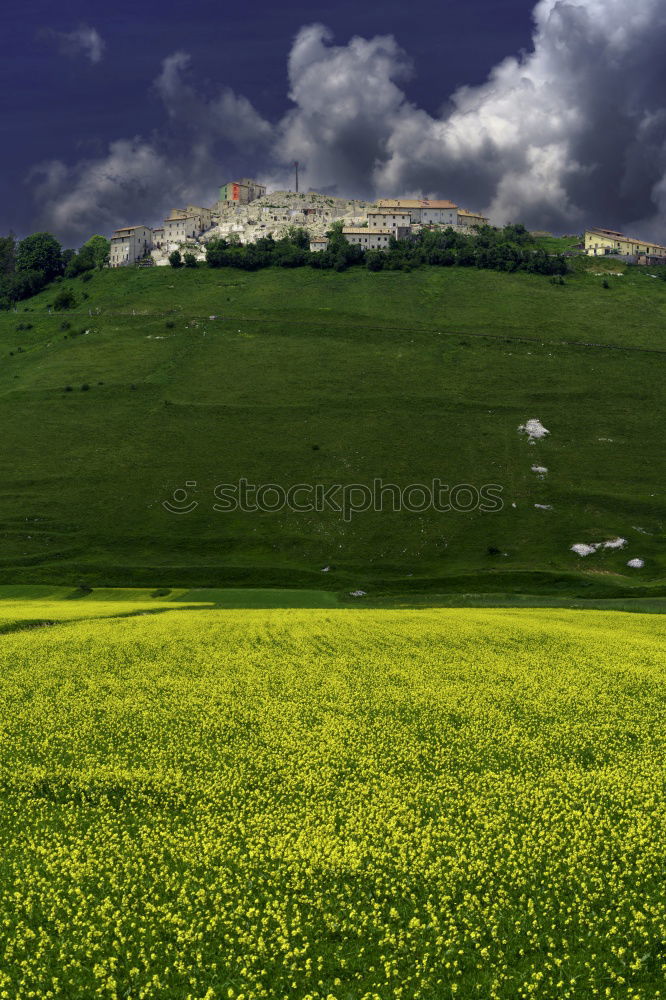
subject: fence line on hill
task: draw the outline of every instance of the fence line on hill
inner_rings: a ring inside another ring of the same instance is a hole
[[[523,337],[500,333],[482,333],[462,331],[443,331],[435,330],[431,327],[398,327],[384,325],[380,326],[357,323],[353,325],[368,330],[402,333],[434,333],[439,336],[456,337],[466,337],[513,343],[523,343],[544,346],[577,347],[619,351],[666,354],[666,349],[581,341],[557,340],[544,340],[540,338]],[[56,313],[49,311],[49,315],[56,317],[84,316],[90,319],[105,316],[144,318],[186,319],[190,320],[253,323],[272,323],[285,322],[282,318],[236,316],[228,314],[211,316],[207,314],[185,316],[171,310],[162,312],[111,310],[97,311],[61,310]],[[299,320],[289,319],[290,323],[301,326],[312,325],[313,320]],[[333,329],[344,329],[331,323]]]

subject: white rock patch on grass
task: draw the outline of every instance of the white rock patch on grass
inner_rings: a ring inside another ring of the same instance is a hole
[[[518,431],[527,435],[531,443],[538,439],[542,439],[550,433],[543,425],[539,419],[531,418],[524,424],[518,426]]]
[[[626,539],[620,537],[616,537],[603,543],[603,549],[620,549],[624,547],[627,543]]]
[[[536,464],[531,466],[531,470],[537,474],[542,478],[548,473],[548,468],[543,466],[537,465]]]
[[[643,568],[645,564],[643,559],[639,558],[633,558],[627,562],[627,567],[634,568],[638,569]]]
[[[627,544],[627,540],[621,537],[617,537],[604,542],[590,543],[577,543],[571,546],[570,550],[582,557],[590,555],[601,549],[606,549],[615,550],[623,548]]]
[[[543,510],[552,510],[554,509],[552,505],[535,503],[534,506],[535,508]]]
[[[584,543],[576,543],[571,546],[571,550],[580,556],[585,557],[592,554],[597,551],[597,546]]]

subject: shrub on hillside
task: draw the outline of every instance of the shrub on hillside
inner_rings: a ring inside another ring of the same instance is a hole
[[[169,263],[172,268],[176,269],[182,267],[183,263],[181,255],[178,250],[174,250],[168,257]]]
[[[53,308],[57,311],[69,310],[74,308],[76,304],[76,297],[73,291],[68,288],[61,288],[55,297],[53,304]]]
[[[188,252],[184,254],[183,258],[183,262],[184,266],[190,268],[194,268],[197,266],[197,262],[196,258],[193,253]]]

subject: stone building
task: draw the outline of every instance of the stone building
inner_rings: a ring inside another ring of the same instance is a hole
[[[213,210],[210,208],[188,204],[184,210],[188,217],[192,217],[196,219],[201,227],[200,231],[203,232],[212,226],[213,222]]]
[[[249,178],[243,178],[236,181],[232,181],[220,187],[219,201],[224,204],[225,203],[248,204],[258,198],[266,195],[266,186],[262,185],[258,182]]]
[[[318,252],[326,250],[328,246],[328,237],[323,237],[319,238],[310,238],[309,248],[311,252]]]
[[[169,217],[165,219],[164,228],[164,239],[166,243],[178,243],[192,238],[196,238],[212,226],[212,210],[201,206],[188,205],[183,209],[173,209]]]
[[[457,218],[457,226],[470,228],[476,226],[483,226],[489,224],[489,220],[479,213],[471,212],[464,209],[458,209]]]
[[[115,267],[133,264],[147,256],[152,248],[153,244],[153,231],[148,227],[140,225],[137,226],[121,227],[114,231],[110,241],[109,267]]]
[[[398,238],[402,238],[410,233],[411,225],[411,214],[407,211],[401,211],[397,209],[385,208],[380,208],[367,212],[368,228],[372,230],[385,229],[391,229]]]
[[[448,200],[399,198],[401,199],[379,199],[377,203],[377,209],[389,209],[402,213],[408,213],[412,224],[455,226],[458,224],[458,207],[452,202]]]
[[[364,250],[373,249],[388,249],[390,239],[396,237],[396,230],[389,228],[374,228],[350,226],[342,228],[342,234],[349,243],[356,244],[362,246]]]

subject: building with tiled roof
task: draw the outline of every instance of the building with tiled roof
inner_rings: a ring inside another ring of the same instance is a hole
[[[346,238],[348,242],[362,247],[366,250],[371,249],[388,249],[390,239],[396,237],[396,233],[394,229],[390,228],[374,228],[355,226],[346,226],[342,228],[342,235]]]
[[[377,210],[388,209],[403,212],[408,212],[412,223],[456,226],[458,209],[454,203],[448,200],[422,198],[418,199],[408,198],[400,198],[398,199],[379,199],[377,203]]]
[[[110,242],[109,267],[115,267],[133,264],[147,256],[153,245],[153,233],[151,228],[141,225],[120,227],[113,232]]]
[[[651,241],[642,240],[611,229],[597,228],[586,229],[584,244],[586,254],[593,256],[601,256],[611,253],[616,253],[624,256],[637,257],[641,256],[659,261],[666,260],[666,247]]]

